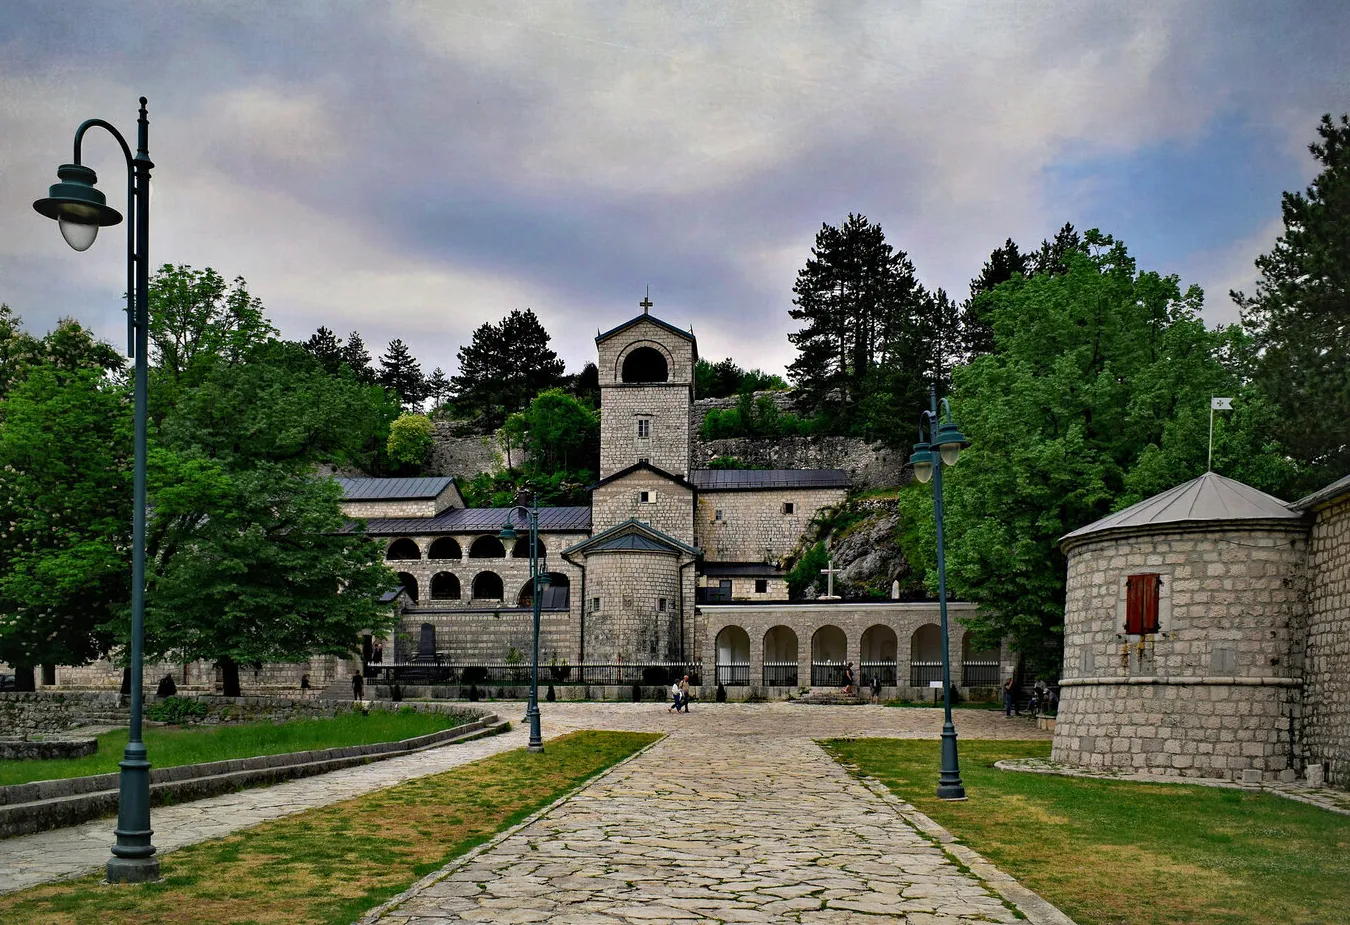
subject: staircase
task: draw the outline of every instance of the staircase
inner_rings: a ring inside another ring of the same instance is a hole
[[[852,694],[844,694],[841,688],[829,687],[831,688],[812,688],[809,693],[793,701],[800,704],[817,705],[860,705],[868,703],[869,695],[860,691],[856,691]]]

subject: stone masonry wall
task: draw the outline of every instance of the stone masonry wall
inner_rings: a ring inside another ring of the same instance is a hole
[[[348,517],[365,519],[415,517],[430,517],[435,516],[437,503],[435,499],[421,499],[417,500],[387,501],[342,501],[342,512]]]
[[[665,662],[678,658],[680,650],[681,571],[675,556],[639,551],[601,553],[587,558],[585,653],[587,663],[613,663],[620,660]],[[692,598],[685,597],[683,604],[688,614],[693,613]],[[594,598],[600,598],[600,609],[591,609]]]
[[[597,345],[597,361],[600,386],[622,382],[622,363],[627,354],[640,347],[652,347],[665,355],[668,361],[668,382],[692,385],[695,356],[695,346],[693,341],[653,322],[643,320]]]
[[[749,562],[779,562],[797,545],[811,520],[821,509],[841,503],[846,498],[846,490],[841,488],[784,490],[703,492],[699,494],[695,524],[698,546],[703,549],[706,561]],[[794,513],[784,513],[783,507],[786,502],[794,503]],[[720,521],[715,518],[718,510],[723,513]]]
[[[1291,719],[1297,725],[1303,648],[1304,526],[1296,522],[1287,527],[1241,529],[1232,524],[1199,532],[1165,531],[1143,536],[1103,537],[1070,549],[1066,592],[1064,665],[1053,753],[1056,761],[1095,767],[1117,767],[1191,776],[1233,777],[1248,768],[1270,775],[1297,764],[1289,734]],[[1160,633],[1141,638],[1124,633],[1124,594],[1127,575],[1160,573]]]
[[[601,450],[600,475],[602,479],[645,458],[650,464],[674,475],[685,477],[689,469],[690,439],[687,423],[690,387],[683,384],[658,383],[630,384],[620,383],[602,386]],[[638,421],[648,420],[649,437],[639,437]]]
[[[532,648],[533,614],[531,609],[514,608],[495,610],[421,610],[405,612],[400,622],[399,631],[403,639],[396,639],[396,645],[409,653],[416,652],[422,623],[431,623],[436,629],[436,648],[445,660],[456,666],[502,664],[507,662],[509,652],[513,647],[520,654],[521,664],[527,666]],[[540,653],[541,665],[555,661],[576,664],[580,661],[579,643],[580,639],[579,625],[567,611],[541,611],[540,634]],[[389,661],[395,653],[386,652]]]
[[[690,545],[694,545],[693,491],[647,470],[638,470],[625,477],[595,489],[592,494],[592,532],[596,535],[631,518],[646,522],[655,529]],[[649,502],[639,502],[639,494],[644,491],[648,492]]]
[[[794,436],[775,438],[741,438],[704,441],[699,439],[695,430],[695,441],[692,452],[694,469],[704,466],[718,457],[734,457],[749,466],[774,469],[818,469],[839,468],[847,471],[856,490],[867,490],[901,485],[908,481],[909,473],[903,469],[905,456],[880,446],[873,446],[858,438],[834,436]]]
[[[1350,789],[1350,496],[1317,512],[1309,548],[1309,620],[1305,675],[1304,730],[1308,761],[1327,764],[1327,779],[1336,786]]]

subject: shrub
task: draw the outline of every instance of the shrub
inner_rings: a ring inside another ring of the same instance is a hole
[[[636,703],[641,701],[642,687],[638,684],[632,684],[632,701]]]
[[[727,695],[725,687],[722,683],[719,683],[716,690],[716,702],[721,703],[725,703],[727,699]]]
[[[470,702],[478,702],[479,698],[479,692],[476,685],[471,685],[469,689],[468,698]]]
[[[551,683],[547,688],[546,698],[546,702],[556,702],[556,696],[554,687]]]
[[[177,724],[188,722],[205,717],[209,711],[206,703],[190,697],[171,696],[145,707],[145,714],[148,719],[158,722]]]

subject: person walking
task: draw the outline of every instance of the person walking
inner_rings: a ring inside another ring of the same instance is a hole
[[[354,673],[352,677],[352,683],[354,700],[360,701],[364,700],[364,682],[360,673]]]
[[[679,685],[679,708],[676,712],[682,711],[687,714],[689,712],[690,692],[689,675],[685,674]]]
[[[842,693],[850,696],[853,692],[854,674],[851,662],[846,662],[843,673],[843,686]]]
[[[882,682],[880,674],[874,674],[871,684],[871,703],[876,704],[880,704],[880,697],[882,689]]]
[[[681,695],[680,682],[677,681],[672,683],[670,690],[673,700],[672,705],[668,708],[668,712],[678,712],[681,704]]]
[[[1016,701],[1016,691],[1014,677],[1011,675],[1004,680],[1003,689],[1005,713],[1005,717],[1011,717],[1015,711],[1020,716],[1020,709]]]
[[[310,690],[310,682],[309,675],[305,672],[300,681],[300,686],[302,697],[308,697]]]

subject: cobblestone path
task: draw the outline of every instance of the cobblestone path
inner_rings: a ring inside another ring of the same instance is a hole
[[[1015,915],[973,876],[958,869],[937,847],[910,828],[890,807],[840,769],[813,741],[786,729],[769,734],[713,732],[688,726],[527,826],[494,845],[372,921],[385,925],[546,922],[550,925],[611,925],[658,922],[829,923],[833,925],[892,922],[922,925],[1016,921]],[[801,714],[804,722],[827,717]]]

